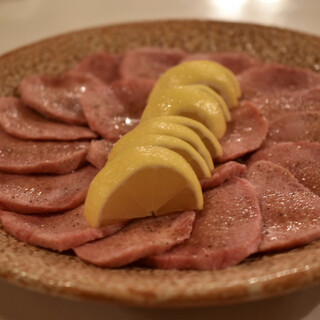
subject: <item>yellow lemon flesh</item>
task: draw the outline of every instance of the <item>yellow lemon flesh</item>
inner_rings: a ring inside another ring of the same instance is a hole
[[[209,93],[207,87],[203,85],[188,85],[182,86],[171,87],[170,89],[162,91],[161,90],[151,94],[150,98],[141,118],[142,121],[149,118],[165,115],[178,115],[188,117],[204,124],[218,139],[222,137],[226,130],[226,119],[219,101],[214,95]]]
[[[159,116],[157,119],[171,123],[182,125],[191,129],[196,132],[199,137],[201,138],[212,157],[215,158],[221,156],[223,152],[222,148],[218,140],[214,134],[206,127],[200,122],[190,118],[182,116]]]
[[[176,86],[198,84],[207,85],[221,95],[227,103],[230,108],[236,106],[238,103],[238,99],[241,94],[240,86],[235,76],[231,71],[219,64],[211,61],[203,60],[200,61],[196,60],[182,63],[170,69],[163,74],[157,82],[151,94],[150,99],[152,100],[154,95],[158,95],[160,91],[166,90]]]
[[[143,146],[125,149],[117,156],[116,161],[110,161],[97,175],[92,182],[85,203],[84,212],[86,219],[90,225],[95,227],[119,221],[159,214],[163,214],[171,212],[195,209],[195,210],[203,208],[203,198],[200,183],[196,175],[191,167],[184,158],[177,153],[166,148],[155,146]]]
[[[211,177],[211,173],[205,161],[201,155],[188,143],[178,138],[171,136],[155,134],[147,134],[143,135],[137,139],[132,140],[129,136],[126,135],[122,138],[121,143],[116,146],[110,154],[108,160],[111,161],[115,158],[125,149],[138,146],[159,146],[167,148],[178,153],[189,163],[199,179],[202,179]]]
[[[165,135],[172,136],[180,139],[188,143],[202,156],[206,163],[210,171],[212,171],[214,167],[212,158],[207,148],[202,140],[195,131],[183,125],[165,121],[160,117],[155,117],[142,122],[133,130],[129,132],[115,143],[115,144],[109,155],[109,159],[113,157],[115,153],[117,153],[120,148],[123,149],[122,144],[128,144],[129,140],[133,142],[148,134],[152,134]]]

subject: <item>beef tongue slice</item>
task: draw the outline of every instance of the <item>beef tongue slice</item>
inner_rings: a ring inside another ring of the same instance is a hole
[[[291,175],[289,171],[278,165],[268,161],[261,160],[254,163],[249,167],[246,177],[256,188],[259,194],[259,202],[264,225],[263,238],[262,242],[260,246],[260,251],[279,250],[293,248],[297,246],[306,244],[320,237],[320,198],[302,185]]]
[[[138,219],[131,222],[121,230],[112,236],[86,244],[74,249],[77,256],[84,260],[92,263],[98,266],[109,267],[122,267],[146,256],[163,252],[180,243],[189,237],[195,217],[195,213],[191,211],[180,213],[174,213],[162,216]]]
[[[44,213],[61,211],[74,208],[84,202],[90,183],[99,170],[91,166],[88,166],[66,175],[21,175],[2,173],[0,171],[0,208],[15,212],[26,213]]]
[[[9,134],[18,138],[36,140],[75,140],[97,138],[96,134],[88,128],[81,126],[69,125],[49,120],[45,118],[36,112],[24,105],[21,100],[13,97],[2,97],[0,100],[0,126]]]
[[[150,256],[144,260],[149,265],[159,268],[170,269],[196,269],[201,270],[220,269],[235,265],[242,261],[251,254],[257,251],[261,241],[262,231],[262,223],[256,190],[247,180],[240,178],[233,178],[217,188],[210,189],[204,193],[204,207],[202,211],[197,214],[193,229],[190,238],[183,243],[164,253],[159,255]]]
[[[8,211],[0,211],[0,220],[5,230],[18,239],[30,244],[59,251],[65,251],[81,245],[87,242],[95,240],[112,234],[118,231],[125,223],[122,222],[113,224],[100,228],[94,228],[89,226],[84,217],[83,210],[83,204],[73,209],[64,212],[41,215],[28,215],[20,214]]]
[[[102,169],[105,165],[108,159],[108,156],[113,146],[113,143],[107,140],[103,139],[99,140],[91,140],[89,150],[87,156],[87,161],[91,163],[94,166],[99,169]]]
[[[42,141],[27,141],[12,137],[0,129],[0,171],[20,174],[35,173],[46,173],[65,174],[73,171],[82,166],[85,162],[89,147],[89,142],[59,142],[50,141],[46,142]]]
[[[283,142],[258,151],[251,157],[247,163],[249,167],[255,162],[261,160],[267,160],[280,165],[290,171],[290,172],[298,181],[317,195],[320,196],[320,143],[314,142]]]

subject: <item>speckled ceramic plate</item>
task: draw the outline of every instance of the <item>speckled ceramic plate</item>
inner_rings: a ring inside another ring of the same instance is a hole
[[[39,290],[53,294],[135,305],[152,306],[194,306],[227,304],[264,298],[288,293],[320,282],[320,240],[307,246],[286,252],[252,258],[237,266],[219,271],[172,271],[129,268],[111,270],[97,268],[81,261],[72,255],[62,254],[24,244],[0,230],[0,277],[32,289]],[[179,47],[191,52],[208,51],[245,51],[264,59],[319,70],[320,38],[290,31],[253,25],[203,21],[164,21],[110,26],[82,31],[64,35],[25,47],[0,58],[0,95],[11,95],[15,93],[19,80],[32,73],[58,74],[66,70],[75,62],[91,53],[102,50],[117,53],[133,47],[142,46]]]

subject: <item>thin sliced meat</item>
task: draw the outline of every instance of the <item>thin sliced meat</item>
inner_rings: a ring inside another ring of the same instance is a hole
[[[2,97],[0,100],[0,125],[6,132],[15,137],[23,139],[40,140],[75,140],[96,138],[98,136],[92,131],[85,127],[65,124],[48,120],[23,104],[21,100],[13,97]]]
[[[222,184],[226,181],[234,177],[239,176],[246,170],[246,166],[237,162],[233,161],[229,161],[225,163],[221,165],[220,165],[213,170],[212,175],[211,177],[207,179],[203,179],[201,182],[202,189],[205,190],[213,188],[218,186]]]
[[[64,174],[72,172],[86,163],[86,159],[89,147],[89,142],[49,142],[27,141],[12,137],[0,129],[0,171],[19,174],[34,173],[47,173]]]
[[[81,96],[91,87],[95,87],[97,85],[101,85],[101,81],[95,77],[89,74],[81,72],[70,72],[63,75],[55,77],[43,75],[36,75],[30,76],[22,80],[19,86],[19,91],[22,101],[27,105],[38,112],[52,119],[71,124],[88,124],[83,113],[80,101]]]
[[[265,149],[257,151],[253,156],[252,155],[247,163],[248,167],[255,162],[261,160],[266,160],[277,164],[285,168],[302,184],[320,197],[320,143],[312,142],[314,143],[304,142],[288,142],[286,143],[280,143]]]
[[[269,125],[269,130],[266,139],[263,144],[264,147],[281,142],[296,142],[301,141],[316,142],[320,142],[320,111],[318,112],[294,112],[284,116],[274,121]]]
[[[143,78],[155,80],[159,78],[160,75],[168,69],[176,65],[185,57],[186,53],[180,49],[170,49],[147,47],[139,48],[127,51],[124,55],[122,63],[120,69],[121,76],[124,78]]]
[[[155,83],[155,80],[145,79],[122,79],[111,83],[111,87],[117,97],[122,103],[131,113],[141,115],[143,111],[146,106],[149,95]]]
[[[89,226],[85,219],[83,212],[83,204],[74,209],[63,212],[44,215],[28,215],[20,214],[8,211],[2,211],[0,214],[0,220],[5,230],[16,238],[29,244],[52,249],[60,252],[74,248],[88,242],[108,236],[118,231],[126,223],[116,223],[100,228],[94,228]]]
[[[256,190],[247,180],[240,178],[233,178],[221,186],[212,189],[204,193],[204,206],[203,211],[197,214],[193,229],[190,238],[180,245],[175,247],[171,250],[159,255],[152,256],[145,259],[148,265],[166,269],[190,269],[203,270],[220,269],[238,264],[251,254],[257,251],[261,241],[262,233],[262,223]]]
[[[313,89],[307,92],[303,91],[294,92],[287,94],[283,94],[281,93],[273,95],[268,95],[254,98],[254,102],[260,110],[265,117],[271,122],[283,116],[288,115],[289,112],[312,111],[320,111],[320,89]]]
[[[91,163],[94,166],[99,169],[102,169],[105,165],[108,159],[109,152],[110,152],[113,146],[113,143],[107,140],[103,139],[101,140],[93,140],[91,141],[87,157],[87,161]]]
[[[247,99],[263,95],[285,94],[289,94],[301,90],[310,90],[320,85],[320,75],[310,70],[291,67],[279,64],[265,64],[265,65],[252,68],[242,73],[238,77],[242,91],[243,97]]]
[[[245,101],[238,106],[238,107],[231,110],[232,121],[228,124],[226,134],[219,140],[223,150],[223,155],[217,159],[220,162],[225,162],[229,160],[232,160],[258,149],[261,145],[267,134],[268,130],[268,122],[261,114],[258,108],[252,103]]]
[[[146,256],[161,253],[180,243],[189,237],[191,232],[195,216],[195,212],[190,211],[181,213],[175,213],[163,216],[138,219],[130,223],[114,235],[110,237],[87,244],[74,249],[77,256],[84,260],[99,266],[108,267],[119,267],[124,266]]]
[[[11,211],[23,213],[45,213],[61,211],[74,208],[84,202],[90,183],[99,170],[91,166],[86,167],[78,170],[71,174],[54,176],[55,175],[20,175],[0,173],[0,208]]]
[[[110,86],[97,86],[87,91],[82,97],[81,102],[87,120],[91,129],[97,132],[104,138],[108,140],[115,141],[135,127],[139,123],[141,115],[145,107],[147,96],[145,93],[149,91],[150,87],[143,87],[141,80],[132,80],[130,81],[122,80]],[[137,88],[137,95],[133,94],[133,88]]]
[[[203,53],[191,54],[187,55],[185,59],[182,62],[194,60],[210,60],[221,64],[230,70],[235,74],[239,74],[253,67],[261,65],[263,62],[254,57],[244,52],[215,52],[213,53]]]
[[[262,160],[254,163],[247,171],[247,177],[251,183],[255,186],[259,194],[259,202],[264,226],[263,239],[260,247],[260,251],[264,251],[288,249],[301,245],[307,244],[320,237],[320,198],[302,185],[291,175],[291,173],[282,167],[269,161]]]
[[[82,60],[72,68],[72,71],[76,71],[89,73],[93,75],[101,80],[105,83],[109,83],[116,80],[120,78],[119,69],[121,59],[122,58],[118,55],[109,54],[101,52],[103,53],[96,53],[91,55],[87,57]]]

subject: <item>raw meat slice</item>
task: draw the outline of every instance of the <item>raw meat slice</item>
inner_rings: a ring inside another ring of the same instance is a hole
[[[160,75],[168,69],[178,64],[185,56],[185,52],[180,49],[170,49],[147,47],[139,48],[127,51],[124,55],[122,63],[120,69],[121,76],[124,78],[143,78],[156,80]]]
[[[320,85],[320,75],[307,69],[295,68],[278,64],[266,64],[264,65],[249,69],[238,76],[244,99],[247,99],[263,95],[272,95],[281,93],[284,94],[289,94],[301,90],[310,90]]]
[[[102,53],[96,53],[91,55],[87,57],[82,60],[72,68],[72,71],[76,71],[89,73],[93,75],[98,78],[105,83],[109,83],[120,78],[119,72],[119,68],[121,60],[121,56],[100,52]]]
[[[103,84],[100,80],[89,74],[81,72],[70,72],[60,76],[54,77],[43,75],[36,75],[30,76],[22,80],[19,86],[19,91],[22,101],[27,105],[42,114],[50,118],[71,124],[88,124],[83,113],[80,101],[81,96],[91,87]]]
[[[84,260],[99,266],[108,267],[118,267],[126,265],[146,256],[163,252],[180,243],[189,237],[195,217],[195,212],[189,211],[187,212],[170,214],[161,216],[138,219],[130,223],[114,235],[110,237],[90,243],[84,245],[74,249],[77,256]]]
[[[204,193],[204,206],[203,211],[197,214],[193,229],[190,238],[183,243],[162,254],[148,257],[145,260],[147,264],[158,268],[171,269],[190,269],[203,270],[220,269],[235,265],[239,263],[251,254],[257,252],[262,236],[262,222],[256,190],[247,180],[240,178],[233,178],[221,186],[209,190]]]
[[[309,91],[305,91],[301,92],[300,91],[287,94],[283,94],[281,93],[273,95],[268,95],[254,98],[254,102],[259,109],[266,118],[271,122],[283,116],[288,115],[289,112],[310,111],[320,111],[320,89],[313,89]]]
[[[105,165],[108,159],[109,152],[110,152],[113,146],[113,143],[107,140],[103,139],[101,140],[93,140],[91,141],[87,157],[87,161],[89,162],[97,168],[102,169]]]
[[[81,245],[87,242],[102,238],[115,233],[125,224],[123,223],[116,223],[100,228],[93,228],[89,226],[84,217],[83,212],[83,204],[78,207],[64,212],[44,215],[29,215],[19,214],[8,211],[2,211],[0,214],[0,220],[5,230],[16,238],[29,244],[35,245],[59,251],[65,251]]]
[[[263,62],[254,57],[244,52],[215,52],[213,53],[200,53],[187,55],[185,59],[184,58],[182,62],[193,60],[210,60],[221,64],[230,70],[235,74],[239,74],[253,67],[261,65]]]
[[[220,165],[213,170],[212,175],[210,178],[200,181],[201,183],[202,189],[205,190],[213,188],[218,186],[222,184],[226,181],[236,176],[238,176],[242,174],[246,170],[246,166],[237,162],[233,161],[229,161],[225,163],[221,165]]]
[[[69,140],[90,139],[95,138],[98,136],[89,129],[85,127],[65,124],[48,120],[23,104],[21,100],[13,97],[2,97],[0,100],[0,126],[9,134],[18,138],[36,140]]]
[[[90,183],[99,170],[91,166],[87,166],[70,174],[54,176],[55,175],[20,175],[0,173],[0,208],[11,211],[23,213],[45,213],[61,211],[74,208],[84,202]]]
[[[277,164],[285,168],[302,184],[320,197],[320,143],[312,142],[314,143],[304,142],[288,142],[286,143],[280,143],[265,149],[257,151],[249,160],[246,165],[250,166],[255,162],[261,160],[266,160]]]
[[[320,142],[320,111],[318,112],[293,112],[281,117],[269,124],[269,130],[266,139],[263,144],[264,147],[281,142],[294,142],[303,141],[316,142]]]
[[[86,158],[89,147],[89,142],[49,142],[27,141],[12,137],[0,129],[0,171],[19,174],[34,173],[50,173],[63,174],[70,173],[86,163]]]
[[[259,202],[264,226],[263,239],[259,249],[260,251],[264,251],[288,249],[301,245],[307,244],[320,237],[320,198],[302,185],[292,176],[290,172],[278,165],[268,161],[263,160],[253,163],[248,169],[246,177],[256,188],[259,194]]]
[[[232,121],[228,124],[226,134],[219,140],[223,150],[223,155],[216,159],[218,162],[224,162],[235,159],[259,148],[266,136],[268,131],[268,122],[261,114],[255,105],[247,101],[243,101],[238,107],[231,110]]]
[[[112,86],[106,86],[97,86],[89,90],[82,96],[81,103],[83,107],[83,110],[88,121],[90,128],[100,134],[104,138],[113,142],[119,139],[123,135],[134,128],[139,123],[141,115],[145,107],[145,104],[139,104],[141,96],[137,94],[137,105],[132,101],[127,105],[121,101],[121,97],[123,101],[127,100],[120,91],[119,87],[115,90],[113,90]],[[121,90],[124,90],[126,83],[123,83],[124,87]]]

